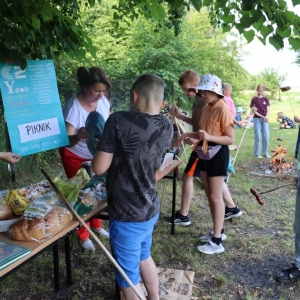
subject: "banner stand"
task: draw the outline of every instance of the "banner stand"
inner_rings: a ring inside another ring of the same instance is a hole
[[[6,146],[6,150],[7,152],[11,152],[12,151],[11,146],[11,144],[9,136],[8,129],[6,121],[5,122],[5,134]],[[11,181],[14,182],[16,181],[15,174],[15,165],[13,164],[8,164],[8,171],[10,172],[11,176]]]

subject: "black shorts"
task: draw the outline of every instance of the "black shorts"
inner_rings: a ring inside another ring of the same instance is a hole
[[[185,169],[184,172],[186,174],[189,176],[194,177],[200,177],[200,173],[199,164],[200,160],[197,153],[194,150],[191,154]]]
[[[199,167],[200,171],[204,171],[207,172],[208,177],[227,176],[227,172],[229,163],[229,147],[226,145],[222,145],[221,149],[218,152],[211,160],[199,160]]]

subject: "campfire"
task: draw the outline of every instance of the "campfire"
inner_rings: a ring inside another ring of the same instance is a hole
[[[276,147],[276,149],[271,151],[273,155],[272,154],[272,159],[268,168],[268,170],[272,172],[273,173],[280,174],[289,172],[292,168],[293,162],[287,163],[285,156],[287,152],[287,149],[284,148],[283,149],[279,143]],[[281,139],[277,139],[277,141],[282,141]]]

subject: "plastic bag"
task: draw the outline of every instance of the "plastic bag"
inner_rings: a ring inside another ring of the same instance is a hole
[[[38,241],[51,237],[62,230],[68,222],[70,222],[73,218],[72,214],[65,206],[61,199],[57,196],[55,192],[52,191],[46,194],[40,195],[33,201],[30,204],[24,212],[22,218],[8,228],[8,234],[13,240],[24,241],[29,241],[33,240]]]

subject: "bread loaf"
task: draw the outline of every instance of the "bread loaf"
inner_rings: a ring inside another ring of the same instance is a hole
[[[1,200],[0,198],[0,220],[6,220],[12,217],[13,215],[14,217],[14,214],[12,210],[9,206],[5,201],[6,200],[2,201]]]
[[[40,240],[44,238],[45,236],[45,225],[44,218],[36,218],[34,219],[29,221],[28,224],[28,228],[27,232],[29,237],[32,239],[36,240]]]
[[[44,217],[36,218],[29,220],[24,218],[11,225],[8,230],[8,234],[13,240],[24,241],[36,240],[40,240],[51,237],[59,232],[64,228],[67,223],[73,219],[73,215],[70,211],[63,207],[56,206],[51,209]]]
[[[28,228],[28,220],[26,219],[22,219],[17,222],[9,226],[8,233],[10,237],[14,240],[21,241],[30,241],[31,238],[29,236],[27,232]]]

